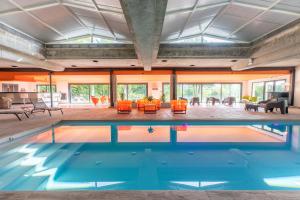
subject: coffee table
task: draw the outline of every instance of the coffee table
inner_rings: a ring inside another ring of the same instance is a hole
[[[246,103],[245,106],[245,110],[249,111],[254,110],[256,112],[258,112],[259,105],[254,103]]]

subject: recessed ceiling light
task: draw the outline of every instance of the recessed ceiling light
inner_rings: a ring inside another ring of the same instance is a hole
[[[190,65],[192,67],[196,65]]]
[[[237,60],[231,60],[231,62],[237,62]]]
[[[163,60],[160,62],[167,62],[167,60]]]
[[[14,68],[18,68],[20,66],[13,65],[10,67]]]
[[[136,65],[131,65],[133,67]]]
[[[71,65],[71,67],[76,68],[74,67],[78,67],[75,65]]]
[[[94,63],[100,62],[97,60],[93,60]]]

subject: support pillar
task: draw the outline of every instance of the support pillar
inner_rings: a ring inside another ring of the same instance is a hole
[[[172,74],[170,76],[170,99],[172,100],[176,100],[177,98],[177,90],[176,92],[177,86],[177,76],[175,70],[173,70]]]
[[[111,69],[110,74],[110,107],[114,107],[115,105],[115,103],[117,99],[117,81],[115,73],[114,75],[112,70]]]
[[[52,81],[52,72],[49,72],[49,85],[50,89],[49,87],[50,93],[50,106],[53,107],[53,96]]]
[[[117,125],[111,125],[111,143],[113,144],[117,144],[118,142],[118,130]]]

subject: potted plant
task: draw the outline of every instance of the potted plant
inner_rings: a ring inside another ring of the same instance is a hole
[[[162,108],[170,108],[171,106],[169,102],[166,102],[166,98],[165,94],[162,94],[161,99],[162,102],[161,105]]]
[[[123,101],[125,99],[125,95],[124,92],[121,92],[120,95],[120,99]]]

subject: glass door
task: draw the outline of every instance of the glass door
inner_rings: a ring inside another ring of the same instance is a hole
[[[270,93],[271,92],[275,91],[274,90],[274,81],[269,81],[271,82],[265,82],[265,100],[270,99],[271,98]]]

